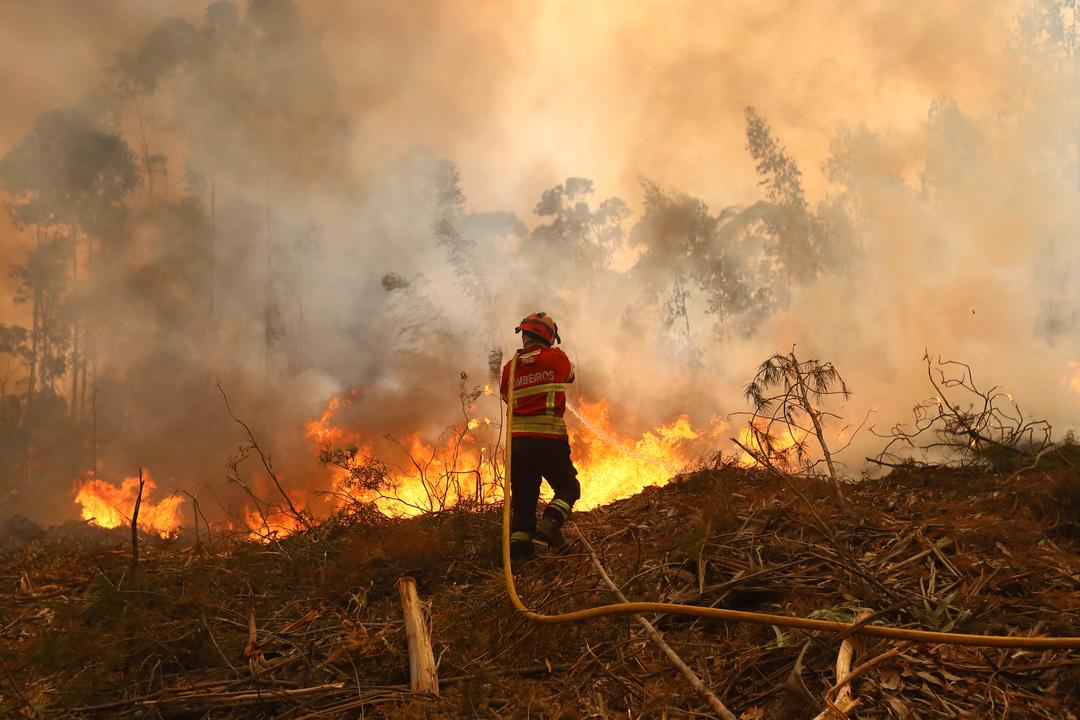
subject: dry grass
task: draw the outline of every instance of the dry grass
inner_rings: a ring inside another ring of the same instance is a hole
[[[9,543],[0,550],[0,576],[13,591],[0,604],[0,702],[13,713],[71,717],[303,717],[321,711],[320,717],[695,717],[709,709],[627,617],[554,627],[530,624],[506,600],[499,563],[499,509],[479,512],[451,511],[412,520],[372,519],[338,522],[267,545],[227,541],[199,550],[179,543],[146,542],[137,579],[127,577],[129,550],[122,536]],[[810,508],[777,477],[731,467],[703,471],[575,518],[627,597],[848,620],[865,607],[889,624],[990,633],[1080,635],[1080,558],[1075,525],[1063,515],[1063,496],[1076,478],[1066,466],[1009,477],[976,470],[909,468],[847,487],[847,509],[836,507],[826,482],[798,481]],[[944,717],[1068,718],[1080,702],[1080,654],[912,646],[881,662],[853,683],[860,718]],[[822,707],[840,640],[765,627],[666,616],[651,619],[687,664],[741,717],[813,717]],[[529,606],[550,613],[611,601],[586,555],[575,547],[567,557],[541,557],[518,574],[519,590]],[[431,602],[431,621],[443,695],[436,700],[408,693],[405,642],[394,581],[403,574],[416,577],[422,599]],[[895,647],[890,641],[864,640],[855,664]],[[796,659],[809,641],[800,666],[808,696],[788,689]],[[254,643],[249,636],[249,615],[255,619]]]

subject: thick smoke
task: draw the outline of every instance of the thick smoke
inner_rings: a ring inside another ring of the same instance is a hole
[[[973,2],[913,14],[908,5],[886,2],[856,13],[848,4],[758,7],[737,12],[701,5],[442,4],[249,2],[194,4],[158,18],[136,3],[108,24],[87,23],[48,4],[17,12],[23,33],[90,34],[68,53],[4,62],[59,74],[96,53],[107,60],[51,92],[21,80],[0,120],[0,179],[9,204],[0,257],[16,270],[0,289],[21,302],[0,308],[0,375],[5,425],[0,482],[6,509],[53,521],[72,515],[71,484],[96,462],[98,476],[117,479],[149,466],[163,491],[182,488],[204,498],[202,505],[241,518],[245,497],[225,481],[225,461],[243,440],[215,385],[219,380],[237,414],[249,422],[288,487],[325,491],[329,482],[303,433],[332,395],[355,391],[334,418],[382,454],[414,432],[431,441],[461,417],[460,372],[468,388],[486,383],[488,351],[513,347],[511,329],[524,313],[542,308],[556,316],[580,379],[570,401],[608,400],[616,427],[630,437],[687,412],[696,427],[709,428],[746,408],[740,392],[765,356],[790,349],[835,363],[855,393],[841,415],[888,428],[930,392],[920,360],[924,349],[970,363],[985,384],[1001,384],[1028,410],[1064,429],[1080,424],[1080,398],[1066,388],[1080,323],[1076,229],[1080,201],[1073,19],[1052,1],[988,10]],[[842,458],[854,473],[881,442],[866,432]],[[495,416],[500,404],[485,395],[475,412]],[[727,450],[723,432],[707,442]]]

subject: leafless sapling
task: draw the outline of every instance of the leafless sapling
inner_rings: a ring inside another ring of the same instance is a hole
[[[804,472],[812,472],[817,464],[824,461],[837,500],[843,502],[841,483],[823,428],[826,418],[841,419],[838,415],[825,410],[823,406],[828,399],[837,396],[846,399],[851,395],[842,377],[831,363],[813,360],[799,361],[793,348],[788,354],[773,354],[760,367],[744,393],[753,406],[748,426],[751,442],[749,448],[741,444],[760,464],[772,466],[778,460],[790,467],[801,467]],[[822,460],[812,460],[808,439],[813,433],[822,455]],[[786,436],[787,442],[780,442]]]

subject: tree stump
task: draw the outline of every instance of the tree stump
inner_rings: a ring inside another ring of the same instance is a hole
[[[396,583],[402,603],[404,622],[408,645],[410,677],[410,689],[415,692],[428,692],[438,696],[439,690],[437,672],[431,642],[429,630],[416,589],[416,584],[414,578],[402,577]]]

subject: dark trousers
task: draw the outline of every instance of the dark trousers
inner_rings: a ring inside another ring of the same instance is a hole
[[[540,493],[541,478],[545,479],[554,491],[554,499],[565,501],[570,508],[580,498],[580,487],[576,469],[571,460],[568,440],[533,437],[513,437],[511,450],[511,533],[524,532],[532,536],[536,528],[536,508]]]

